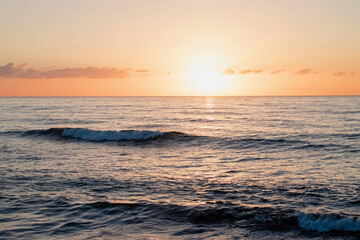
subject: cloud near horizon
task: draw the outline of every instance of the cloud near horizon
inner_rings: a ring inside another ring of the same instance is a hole
[[[139,69],[134,72],[141,73],[146,73],[150,71],[146,69]]]
[[[310,69],[304,68],[306,69],[302,69],[294,73],[300,75],[304,75],[314,72]]]
[[[263,71],[259,69],[251,70],[253,69],[244,69],[246,70],[241,70],[240,69],[239,74],[242,74],[255,73],[255,74],[260,73]]]
[[[106,68],[87,67],[85,68],[68,68],[48,70],[38,70],[33,68],[27,67],[30,66],[26,63],[17,65],[13,63],[9,63],[0,67],[0,77],[13,78],[36,79],[44,79],[67,78],[89,78],[93,79],[116,78],[121,79],[129,76],[131,71],[130,69]]]
[[[287,69],[279,69],[272,71],[270,74],[272,75],[280,73],[285,71]]]
[[[230,68],[226,68],[228,69],[224,70],[222,74],[228,75],[241,74],[246,74],[253,73],[257,74],[262,72],[264,70],[256,69],[249,69],[241,70],[237,72],[234,69]]]
[[[336,72],[332,74],[335,76],[344,76],[348,75],[344,72]]]
[[[231,68],[226,68],[228,69],[224,70],[222,74],[228,75],[232,75],[236,74],[235,70],[234,70]]]
[[[351,72],[349,73],[341,71],[342,72],[336,72],[332,74],[335,76],[351,76],[352,77],[356,75],[356,72]]]

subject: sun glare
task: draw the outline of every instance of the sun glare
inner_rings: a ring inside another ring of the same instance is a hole
[[[195,67],[189,72],[189,78],[191,87],[194,92],[198,95],[224,95],[228,87],[228,81],[220,70],[216,70],[210,65],[206,64],[202,64]]]

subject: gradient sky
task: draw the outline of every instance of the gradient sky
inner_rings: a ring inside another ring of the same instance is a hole
[[[78,96],[213,95],[360,95],[360,0],[355,0],[254,0],[250,1],[230,0],[79,0],[50,1],[45,0],[0,0],[0,96]]]

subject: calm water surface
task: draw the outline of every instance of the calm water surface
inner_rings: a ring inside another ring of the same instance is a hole
[[[103,98],[0,98],[0,239],[99,239],[281,239],[359,239],[360,229],[360,97],[115,97]]]

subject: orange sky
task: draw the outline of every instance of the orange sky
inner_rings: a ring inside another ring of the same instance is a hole
[[[0,96],[124,96],[247,95],[360,95],[360,13],[360,1],[318,0],[291,1],[287,0],[270,1],[262,0],[247,1],[229,0],[220,1],[206,0],[165,1],[159,0],[111,1],[89,0],[69,1],[4,1],[0,2]]]

